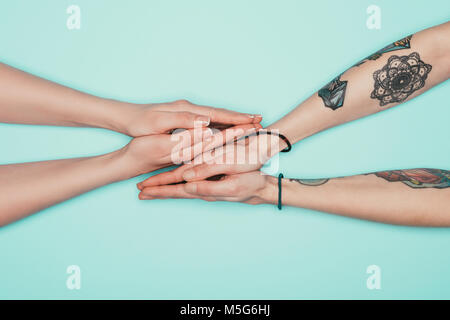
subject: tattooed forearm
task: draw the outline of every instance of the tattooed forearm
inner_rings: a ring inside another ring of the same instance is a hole
[[[328,179],[289,179],[290,181],[294,181],[303,185],[312,186],[318,186],[324,184],[330,180]]]
[[[375,175],[384,179],[390,182],[401,182],[413,188],[437,188],[441,189],[450,187],[450,171],[446,170],[421,168],[422,169],[412,169],[400,170],[382,171],[373,173],[369,173],[366,175]],[[319,186],[326,183],[331,179],[325,178],[323,179],[289,179],[289,181],[309,186]]]
[[[333,110],[335,110],[343,106],[344,102],[347,85],[347,81],[342,81],[340,78],[342,74],[335,78],[321,89],[318,92],[318,96],[322,99],[325,106]],[[353,66],[354,67],[359,66],[365,62],[369,60],[376,60],[382,56],[385,53],[398,50],[410,48],[410,41],[413,35],[410,35],[389,45],[369,56],[364,59]],[[396,97],[387,98],[387,99],[392,99]],[[382,102],[385,104],[390,102]],[[425,73],[425,77],[423,80],[427,77]],[[431,65],[430,68],[431,71]]]
[[[390,182],[396,182],[400,181],[409,186],[413,188],[440,188],[438,189],[446,188],[450,186],[450,171],[437,169],[411,169],[407,170],[399,170],[376,172],[375,175],[384,179]]]
[[[410,41],[413,35],[410,35],[393,43],[387,46],[367,57],[362,60],[356,64],[355,63],[354,67],[359,66],[369,60],[376,60],[382,56],[385,53],[393,51],[405,49],[409,49],[410,47]]]
[[[340,81],[340,75],[334,79],[324,87],[318,91],[318,96],[321,97],[325,106],[335,110],[343,106],[345,95],[347,85],[347,81]]]
[[[407,56],[398,56],[394,55],[389,58],[387,63],[382,69],[378,70],[373,74],[374,84],[374,89],[371,94],[371,98],[380,100],[380,107],[390,103],[402,102],[403,101],[414,92],[422,88],[424,85],[428,75],[432,68],[432,66],[423,62],[417,52],[414,52]]]

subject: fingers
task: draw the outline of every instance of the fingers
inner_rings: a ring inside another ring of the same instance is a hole
[[[206,127],[201,128],[189,129],[181,129],[176,131],[172,134],[158,135],[164,138],[161,146],[164,151],[164,155],[161,156],[161,161],[169,165],[174,164],[178,165],[190,160],[194,157],[184,150],[187,148],[190,149],[195,144],[201,144],[201,142],[210,138],[213,134],[211,129]],[[201,150],[196,149],[197,154],[201,153]]]
[[[183,149],[183,157],[182,161],[188,161],[194,158],[200,154],[207,151],[214,149],[227,143],[234,142],[234,140],[257,131],[262,128],[260,124],[247,124],[245,125],[240,125],[221,131],[215,133],[209,137],[204,137],[205,139],[191,146],[189,146]]]
[[[232,188],[228,187],[226,183],[203,181],[204,182],[196,183],[170,185],[156,186],[143,188],[139,194],[139,199],[142,200],[165,199],[190,199],[199,198],[208,201],[214,201],[223,194],[232,194]]]
[[[183,171],[182,178],[185,181],[195,181],[204,180],[211,177],[222,174],[228,174],[226,175],[238,173],[241,171],[239,167],[235,165],[223,164],[213,164],[203,163],[190,168]]]
[[[209,117],[211,122],[218,123],[238,125],[241,124],[260,123],[263,117],[260,115],[241,113],[221,108],[216,108],[205,106],[201,106],[193,104],[188,101],[184,100],[180,100],[173,103],[172,110],[185,111],[197,113]]]
[[[218,181],[207,181],[191,182],[184,184],[184,191],[189,195],[197,197],[201,196],[220,197],[228,197],[237,196],[237,189],[235,180],[230,179],[226,178]]]
[[[183,150],[189,148],[191,148],[194,144],[198,144],[205,140],[209,139],[213,136],[213,132],[210,128],[206,127],[190,129],[178,129],[173,132],[170,137],[170,145],[174,152],[179,150]]]
[[[212,122],[217,123],[231,124],[235,125],[253,123],[260,123],[263,117],[260,115],[251,114],[251,115],[240,113],[234,111],[228,110],[221,108],[215,108],[202,106],[201,108],[204,108],[206,114],[210,116]]]
[[[226,174],[226,175],[230,175],[258,170],[262,166],[262,162],[258,160],[258,155],[253,151],[251,151],[252,155],[248,153],[248,149],[246,146],[235,144],[228,144],[222,147],[214,149],[212,152],[205,152],[199,156],[203,158],[196,162],[197,158],[191,162],[195,165],[190,168],[186,168],[182,174],[183,180],[188,182],[195,181],[204,180],[214,176]]]
[[[195,198],[194,196],[186,192],[184,188],[183,184],[178,184],[176,185],[167,185],[148,187],[142,189],[139,195],[139,200],[147,200],[161,198],[182,198],[186,199]]]
[[[194,166],[193,164],[186,164],[175,169],[171,171],[164,172],[153,176],[137,184],[138,190],[142,190],[146,187],[149,187],[163,185],[167,185],[172,184],[179,183],[184,181],[182,175],[184,171]]]
[[[265,188],[266,180],[259,171],[253,171],[247,173],[225,176],[219,180],[215,181],[204,180],[182,184],[171,185],[151,186],[142,188],[138,198],[142,200],[161,199],[168,199],[170,198],[177,199],[181,198],[186,199],[198,198],[208,201],[238,201],[253,204],[261,203],[255,198],[258,190]]]
[[[201,114],[187,111],[180,111],[178,112],[158,112],[158,116],[153,119],[156,127],[159,132],[168,132],[175,129],[182,128],[188,129],[195,128],[207,127],[210,123],[210,117],[206,115]]]
[[[206,144],[202,151],[210,150],[217,147],[221,146],[227,143],[233,142],[237,139],[255,132],[263,127],[258,123],[254,124],[237,125],[215,133],[210,140],[212,140],[210,144]]]
[[[252,172],[223,176],[220,180],[214,181],[205,180],[193,182],[184,183],[184,191],[196,197],[213,197],[217,199],[224,199],[227,201],[240,201],[239,198],[245,199],[250,195],[254,195],[255,191],[265,187],[266,180],[260,171],[250,171]]]
[[[225,144],[234,142],[238,138],[255,132],[260,128],[260,124],[248,124],[233,127],[224,131],[220,131],[213,134],[213,131],[209,128],[196,128],[174,133],[171,138],[171,141],[175,141],[176,143],[170,146],[172,151],[163,160],[175,164],[189,163],[191,160],[197,164],[203,162],[208,162],[208,159],[215,157],[206,151],[209,151],[218,148]]]
[[[167,199],[191,199],[198,198],[207,201],[215,201],[219,200],[218,198],[206,196],[196,196],[185,191],[184,188],[184,184],[177,184],[179,185],[162,186],[148,187],[143,189],[139,194],[139,199],[142,200]]]
[[[138,184],[137,187],[141,190],[145,187],[178,183],[185,181],[195,181],[204,180],[214,176],[225,174],[229,175],[233,174],[242,173],[253,171],[259,169],[262,165],[260,161],[250,162],[250,159],[236,162],[235,156],[239,156],[243,151],[235,151],[230,153],[233,157],[233,159],[227,159],[228,155],[226,147],[221,147],[214,149],[214,154],[208,155],[208,152],[202,153],[191,161],[171,171],[169,171],[155,175]]]

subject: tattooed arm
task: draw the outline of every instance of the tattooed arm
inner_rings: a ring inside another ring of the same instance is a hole
[[[450,171],[435,169],[410,169],[378,172],[371,174],[329,179],[310,180],[292,179],[283,179],[283,204],[306,208],[385,223],[424,226],[450,226],[450,175]],[[276,190],[275,181],[272,177],[272,192]]]
[[[419,95],[435,85],[448,79],[450,74],[450,21],[406,37],[387,46],[359,62],[335,78],[316,93],[283,118],[268,128],[278,129],[288,137],[292,142],[296,142],[319,131],[387,109]]]
[[[275,129],[284,135],[293,143],[325,129],[381,111],[394,106],[418,95],[435,85],[448,79],[450,74],[450,21],[406,37],[387,46],[359,62],[333,80],[281,119],[267,128],[271,130]],[[229,162],[225,165],[207,164],[200,161],[197,165],[187,164],[169,172],[165,172],[151,177],[139,184],[140,189],[146,186],[160,185],[185,181],[201,180],[219,174],[232,174],[257,170],[263,165],[262,161],[247,165],[239,165]],[[288,146],[280,139],[280,144],[269,150],[257,151],[271,155]],[[253,136],[249,141],[256,140]],[[266,158],[259,155],[262,160]]]
[[[283,205],[295,206],[357,218],[393,224],[424,226],[450,226],[450,171],[435,169],[410,169],[379,172],[370,174],[328,179],[282,179],[282,201]],[[276,205],[278,201],[278,185],[277,178],[263,175],[257,171],[226,176],[221,181],[211,181],[207,180],[167,186],[149,187],[142,189],[140,199],[191,198],[199,198],[209,201],[234,201],[255,204],[267,203]]]

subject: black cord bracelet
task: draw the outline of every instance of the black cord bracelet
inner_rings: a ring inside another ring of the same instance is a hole
[[[282,208],[282,180],[280,180],[284,177],[282,173],[280,173],[278,177],[278,209],[281,210]]]
[[[283,134],[275,132],[270,131],[266,130],[268,131],[260,130],[262,131],[257,131],[248,135],[239,138],[234,141],[239,141],[250,137],[253,136],[258,136],[261,134],[273,135],[277,136],[284,141],[287,145],[287,147],[279,152],[289,152],[292,148],[292,146],[289,140]]]
[[[292,148],[292,146],[288,139],[282,134],[270,131],[266,131],[262,130],[261,131],[257,131],[246,136],[240,137],[239,139],[235,139],[236,142],[250,137],[253,136],[258,136],[261,134],[275,135],[279,137],[281,139],[287,144],[286,148],[280,151],[281,152],[289,152]],[[282,208],[282,178],[284,177],[282,173],[280,173],[278,177],[278,209],[281,210]]]

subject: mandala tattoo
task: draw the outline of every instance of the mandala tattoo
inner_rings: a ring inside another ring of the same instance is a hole
[[[347,81],[343,81],[339,80],[342,74],[335,78],[321,89],[318,92],[319,97],[321,97],[325,105],[333,110],[335,110],[343,106],[347,85]],[[365,62],[369,60],[376,60],[381,57],[384,53],[404,49],[410,49],[410,41],[413,35],[410,35],[393,43],[385,47],[371,55],[365,58],[361,61],[354,65],[353,67],[359,66]],[[425,77],[423,80],[427,79],[425,73]],[[383,104],[391,103],[387,102]],[[430,68],[431,71],[431,65]]]
[[[340,81],[340,75],[334,79],[324,87],[318,91],[318,96],[321,97],[325,105],[333,110],[335,110],[343,106],[345,95],[347,85],[347,81]]]
[[[380,100],[380,107],[390,103],[402,102],[403,101],[414,92],[422,88],[424,85],[428,75],[432,68],[432,66],[423,62],[417,52],[414,52],[407,56],[398,56],[394,55],[389,58],[387,64],[381,69],[376,71],[373,75],[374,81],[374,89],[371,94],[371,98]]]
[[[353,66],[359,66],[369,60],[376,60],[382,56],[385,53],[393,51],[405,49],[409,49],[410,47],[410,41],[413,35],[410,35],[393,43],[381,49],[369,56],[365,58]]]
[[[437,188],[441,189],[445,188],[450,187],[450,171],[437,169],[412,169],[408,170],[399,170],[376,172],[375,175],[384,179],[390,182],[395,182],[400,181],[409,186],[413,188]]]
[[[324,184],[330,180],[328,179],[289,179],[290,181],[294,181],[299,183],[303,185],[312,186],[318,186]]]

